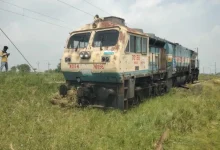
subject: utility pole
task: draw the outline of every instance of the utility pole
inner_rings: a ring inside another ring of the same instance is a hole
[[[215,76],[217,72],[216,71],[217,71],[216,68],[216,61],[215,63]]]
[[[204,69],[204,65],[203,68],[203,74],[205,74]]]
[[[48,61],[48,70],[49,72],[50,65],[51,65]]]
[[[38,72],[39,70],[39,66],[40,62],[39,61],[37,62],[38,68]]]

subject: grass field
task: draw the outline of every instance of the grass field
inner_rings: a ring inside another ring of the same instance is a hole
[[[46,149],[51,150],[72,149],[76,150],[80,149],[84,149],[88,150],[93,149],[99,150],[106,149],[123,149],[127,150],[134,149],[154,149],[156,143],[164,132],[169,133],[163,144],[164,149],[197,149],[201,150],[214,149],[220,149],[220,78],[213,76],[201,76],[200,80],[205,82],[194,86],[190,85],[190,90],[182,89],[172,89],[171,92],[163,96],[150,99],[146,101],[139,106],[130,110],[125,113],[115,110],[106,111],[88,108],[82,109],[76,108],[68,109],[53,105],[49,102],[53,94],[58,91],[58,84],[54,82],[64,81],[61,74],[22,74],[0,73],[0,149],[5,150],[9,149],[14,150],[41,150]]]

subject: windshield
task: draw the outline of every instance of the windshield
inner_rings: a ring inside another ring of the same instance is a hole
[[[94,38],[93,45],[94,47],[107,46],[112,46],[116,45],[117,41],[118,41],[119,31],[115,30],[108,30],[104,31],[97,31]]]
[[[90,37],[91,33],[87,32],[89,33],[85,33],[75,34],[74,35],[70,37],[69,41],[68,46],[69,49],[82,48],[83,48],[87,47]]]

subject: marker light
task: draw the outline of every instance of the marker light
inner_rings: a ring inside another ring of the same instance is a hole
[[[106,62],[109,62],[109,57],[106,57]]]
[[[102,62],[105,62],[106,60],[106,58],[104,57],[102,57]]]

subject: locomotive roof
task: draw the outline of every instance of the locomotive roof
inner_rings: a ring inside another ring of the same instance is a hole
[[[169,43],[176,46],[180,46],[185,49],[189,50],[197,54],[197,52],[188,48],[187,48],[183,46],[178,43],[175,43],[165,39],[163,39],[159,37],[155,36],[155,34],[149,33],[146,34],[151,38],[162,41],[168,43]]]
[[[125,30],[127,30],[127,32],[135,34],[138,34],[143,36],[147,36],[147,34],[140,31],[141,30],[135,29],[129,28],[129,27],[125,25],[124,19],[117,17],[113,16],[109,16],[109,17],[100,18],[93,20],[95,21],[89,24],[87,24],[80,28],[70,33],[70,34],[74,33],[87,31],[96,30],[111,28],[116,28],[114,27],[123,28]],[[94,27],[95,26],[97,27]]]
[[[164,42],[165,43],[169,43],[176,46],[180,46],[191,51],[192,51],[197,54],[198,53],[190,49],[184,47],[178,43],[175,43],[165,39],[163,39],[159,37],[155,36],[155,34],[149,33],[144,33],[142,29],[132,28],[129,27],[125,25],[125,20],[122,18],[121,18],[114,16],[110,16],[102,18],[99,18],[99,17],[97,14],[94,19],[94,22],[85,25],[77,30],[70,33],[70,34],[79,32],[83,32],[87,31],[96,30],[112,28],[117,28],[115,27],[122,28],[128,32],[133,34],[137,34],[143,36],[147,36],[158,41]]]

